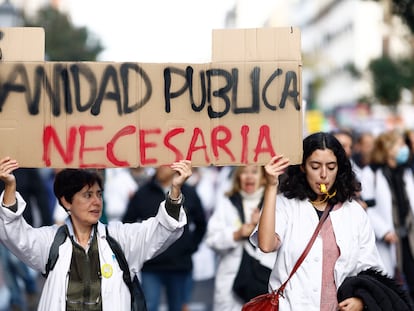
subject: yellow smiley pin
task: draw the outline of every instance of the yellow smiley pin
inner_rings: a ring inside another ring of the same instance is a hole
[[[101,272],[102,276],[106,278],[110,278],[111,277],[113,273],[113,269],[111,265],[107,263],[105,264],[103,264],[101,268]]]

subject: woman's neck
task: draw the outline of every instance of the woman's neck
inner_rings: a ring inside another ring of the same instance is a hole
[[[260,187],[255,191],[251,193],[248,193],[242,190],[240,190],[240,193],[243,199],[248,199],[246,200],[253,199],[260,199],[263,195],[264,191],[264,187]]]
[[[315,208],[320,211],[324,211],[327,205],[327,201],[323,201],[323,197],[319,198],[315,201],[311,201],[311,203],[313,206]]]
[[[84,248],[85,248],[88,246],[93,228],[92,226],[85,227],[83,226],[76,226],[74,225],[73,227],[74,231],[74,235],[77,242],[80,245]]]

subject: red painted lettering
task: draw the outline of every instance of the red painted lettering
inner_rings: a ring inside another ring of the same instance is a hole
[[[47,167],[60,165],[75,166],[82,168],[129,167],[133,166],[126,155],[130,148],[135,148],[135,142],[139,143],[138,150],[132,150],[140,157],[137,161],[140,166],[157,166],[173,159],[172,161],[178,161],[184,158],[199,163],[209,165],[214,157],[213,163],[230,163],[238,163],[244,165],[261,162],[275,155],[270,129],[269,125],[262,125],[256,137],[252,137],[252,129],[248,124],[240,125],[238,133],[232,128],[222,125],[215,126],[206,134],[202,128],[195,127],[191,130],[184,127],[172,127],[164,132],[162,128],[156,128],[138,129],[134,123],[122,127],[115,131],[108,141],[102,141],[102,138],[98,139],[107,129],[102,125],[85,125],[68,127],[66,132],[61,133],[52,126],[45,126],[43,132],[43,161]],[[252,141],[255,145],[252,154],[250,146]],[[210,143],[206,143],[206,135],[210,135]],[[124,150],[125,142],[132,143],[127,146],[128,150]],[[99,145],[95,142],[99,140]],[[65,136],[66,142],[63,141]]]
[[[192,154],[197,151],[201,149],[204,150],[204,155],[206,163],[210,162],[207,151],[207,147],[205,141],[204,135],[201,129],[196,127],[195,129],[194,127],[193,135],[189,146],[188,151],[186,158],[187,160],[191,160],[192,158]],[[196,146],[197,141],[199,136],[202,142],[202,145],[198,146]]]
[[[42,158],[46,166],[49,167],[51,164],[50,154],[51,152],[51,146],[50,146],[52,139],[57,150],[61,156],[65,164],[69,164],[73,161],[74,153],[74,149],[76,138],[76,128],[71,126],[68,132],[66,144],[66,153],[54,128],[51,126],[46,126],[43,131],[43,154]]]
[[[176,146],[171,144],[170,141],[171,138],[181,133],[184,133],[184,128],[175,128],[169,131],[168,131],[164,138],[164,145],[169,149],[173,151],[175,155],[175,161],[178,161],[184,158],[183,154],[180,151]]]
[[[93,163],[83,163],[84,159],[84,156],[85,152],[101,151],[105,149],[103,146],[93,147],[85,147],[86,135],[88,132],[95,131],[101,131],[103,130],[103,126],[80,126],[79,129],[80,137],[79,158],[79,166],[80,168],[91,167],[105,167],[105,164]]]
[[[232,134],[230,130],[230,129],[223,125],[221,125],[212,129],[211,138],[212,150],[216,160],[219,160],[219,148],[223,149],[230,157],[233,162],[235,161],[235,158],[233,154],[229,148],[228,149],[227,144],[232,138]],[[219,138],[219,137],[222,132],[225,136],[223,138]]]
[[[254,162],[257,162],[259,154],[262,153],[269,153],[269,156],[272,157],[276,155],[276,154],[273,148],[270,136],[270,130],[268,126],[264,125],[260,127],[260,131],[256,147],[255,149]],[[262,146],[263,142],[267,143],[267,147]]]
[[[128,125],[130,126],[126,126],[116,133],[111,140],[107,145],[106,155],[108,160],[115,165],[121,167],[129,167],[130,165],[129,161],[124,161],[120,160],[115,156],[114,151],[114,150],[117,140],[123,136],[134,134],[136,131],[136,127],[132,125]]]
[[[242,145],[241,156],[241,163],[246,164],[248,163],[248,134],[250,129],[249,126],[245,125],[244,124],[241,128]]]
[[[158,160],[157,158],[148,158],[147,160],[147,156],[146,152],[148,148],[156,148],[157,144],[154,142],[147,142],[146,139],[146,135],[155,134],[159,135],[161,133],[161,129],[159,128],[155,128],[157,129],[141,130],[139,131],[140,135],[139,136],[140,144],[140,148],[141,164],[144,165],[153,165],[157,164]]]

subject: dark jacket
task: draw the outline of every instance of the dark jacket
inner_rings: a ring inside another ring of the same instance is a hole
[[[20,168],[13,172],[16,178],[17,184],[16,188],[26,202],[26,208],[23,213],[23,217],[30,225],[38,227],[39,226],[46,226],[54,224],[50,206],[46,183],[37,168]],[[35,206],[38,210],[40,223],[38,224],[35,223]],[[0,183],[0,192],[4,190],[4,183]]]
[[[200,199],[194,187],[184,184],[181,189],[185,199],[184,206],[187,216],[187,224],[184,228],[183,235],[166,250],[162,253],[145,263],[141,271],[152,271],[156,272],[163,271],[191,271],[193,266],[192,263],[192,255],[197,249],[205,234],[207,225],[204,210]],[[165,200],[165,193],[154,177],[146,183],[140,187],[130,201],[122,221],[129,223],[142,221],[157,214],[160,203]]]
[[[357,297],[363,300],[365,306],[364,310],[375,311],[413,311],[414,309],[409,297],[407,293],[392,279],[384,275],[377,271],[371,270],[366,270],[353,277],[346,278],[339,288],[337,293],[338,301],[340,302],[351,297]]]

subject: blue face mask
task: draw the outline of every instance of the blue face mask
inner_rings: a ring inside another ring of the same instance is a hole
[[[401,147],[398,151],[396,155],[395,159],[398,165],[400,165],[405,163],[408,161],[410,153],[408,146],[404,145],[406,146]]]

